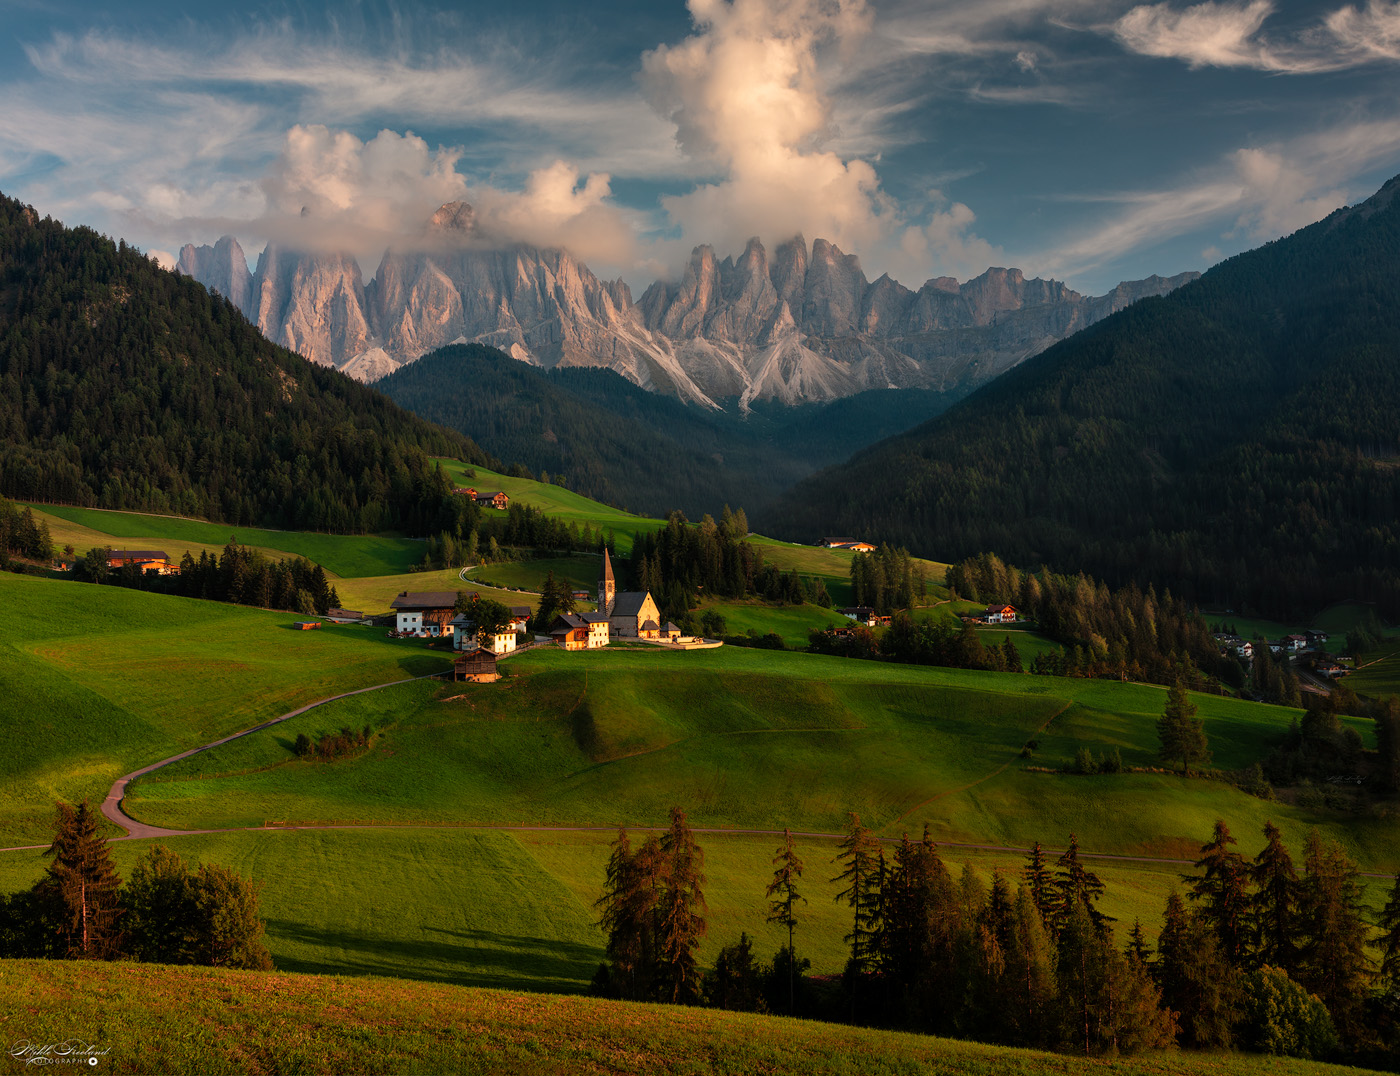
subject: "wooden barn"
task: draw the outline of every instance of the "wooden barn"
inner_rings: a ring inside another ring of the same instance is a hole
[[[480,649],[464,652],[454,660],[453,677],[454,682],[492,683],[499,679],[496,656],[492,651]]]

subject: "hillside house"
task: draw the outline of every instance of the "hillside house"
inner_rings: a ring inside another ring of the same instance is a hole
[[[475,502],[482,507],[491,507],[503,511],[508,508],[510,498],[503,492],[497,491],[475,494]]]
[[[585,601],[590,600],[592,596],[589,591],[580,589],[571,591],[571,597],[576,601]]]
[[[1007,605],[993,605],[986,608],[985,619],[988,624],[1012,623],[1018,619],[1017,612],[1014,607]]]
[[[510,606],[511,621],[510,628],[517,633],[521,633],[527,630],[532,613],[528,606]]]
[[[843,616],[869,627],[875,627],[880,618],[874,609],[870,607],[847,607],[836,610]]]
[[[1318,649],[1323,648],[1328,641],[1329,637],[1326,632],[1317,630],[1310,630],[1306,632],[1306,636],[1311,647]]]
[[[165,574],[179,571],[178,565],[171,565],[166,551],[150,550],[110,550],[108,564],[109,568],[118,569],[129,564],[137,566],[143,570],[150,570]]]
[[[856,541],[837,547],[857,552],[875,552],[876,546],[870,543],[861,541]]]
[[[453,672],[453,681],[458,682],[490,683],[499,679],[496,662],[496,655],[488,650],[479,648],[465,652],[454,661]]]
[[[410,592],[404,591],[391,601],[391,609],[396,615],[396,631],[437,635],[451,634],[454,629],[457,593],[452,591]]]
[[[517,633],[511,629],[491,634],[484,639],[484,648],[489,649],[493,654],[499,657],[514,652],[517,647]]]
[[[560,614],[550,626],[549,633],[554,642],[569,651],[589,649],[590,626],[582,617],[575,614]]]
[[[357,623],[365,619],[365,614],[361,611],[348,610],[337,608],[331,608],[327,610],[326,617],[334,623]]]
[[[815,544],[829,548],[840,548],[855,543],[857,539],[850,537],[823,537]]]
[[[1254,646],[1252,642],[1246,641],[1235,647],[1235,652],[1237,656],[1247,661],[1252,661],[1254,653]]]
[[[456,487],[452,490],[454,494],[461,495],[473,500],[477,497],[477,491],[471,487]]]
[[[1308,648],[1308,640],[1305,635],[1295,634],[1285,635],[1282,641],[1285,648],[1292,653],[1300,653]]]

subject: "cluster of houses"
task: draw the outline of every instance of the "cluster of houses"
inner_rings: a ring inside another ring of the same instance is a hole
[[[892,616],[878,614],[873,608],[861,606],[863,607],[847,607],[836,610],[842,615],[867,627],[872,628],[891,625]]]
[[[453,489],[454,494],[468,497],[481,507],[491,507],[503,511],[508,508],[510,499],[508,495],[501,491],[479,492],[473,487],[457,487]]]
[[[1329,637],[1326,632],[1311,630],[1301,634],[1287,634],[1277,641],[1247,640],[1236,634],[1221,632],[1213,636],[1223,653],[1233,654],[1247,665],[1252,663],[1260,643],[1266,643],[1272,657],[1281,660],[1289,660],[1309,666],[1316,675],[1332,679],[1348,674],[1353,670],[1335,660],[1325,650]]]
[[[479,639],[475,624],[467,614],[455,612],[456,591],[402,592],[395,597],[391,603],[398,634],[428,637],[452,636],[459,654],[454,666],[454,679],[485,683],[496,679],[495,660],[516,651],[521,636],[526,632],[531,614],[529,606],[510,607],[511,621],[500,631]],[[675,624],[664,620],[650,592],[618,592],[609,554],[604,551],[596,612],[560,614],[547,629],[550,641],[568,651],[602,648],[614,640],[631,639],[673,644],[688,648],[718,645],[683,635]]]

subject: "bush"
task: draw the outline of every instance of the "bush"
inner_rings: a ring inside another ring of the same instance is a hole
[[[1246,976],[1246,988],[1244,1037],[1250,1048],[1264,1053],[1308,1059],[1326,1059],[1339,1049],[1339,1040],[1331,1018],[1323,1002],[1290,979],[1284,970],[1266,966]]]

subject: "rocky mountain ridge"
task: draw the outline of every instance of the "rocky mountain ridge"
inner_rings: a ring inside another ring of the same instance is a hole
[[[625,281],[603,281],[564,250],[491,243],[478,232],[471,206],[455,202],[439,208],[409,250],[387,250],[373,279],[365,284],[357,261],[349,254],[306,254],[268,245],[251,273],[238,241],[226,235],[213,246],[184,246],[177,268],[227,297],[272,340],[367,382],[448,343],[483,342],[540,367],[602,365],[641,385],[706,407],[737,398],[742,409],[765,398],[791,404],[837,399],[870,389],[916,387],[942,390],[975,386],[1140,298],[1167,293],[1200,274],[1126,282],[1102,297],[1085,297],[1054,280],[1026,279],[1019,270],[994,268],[961,285],[949,276],[928,281],[915,293],[887,276],[869,283],[857,259],[823,239],[792,238],[769,253],[755,237],[739,257],[719,260],[710,246],[696,247],[679,282],[654,282],[635,303]]]

